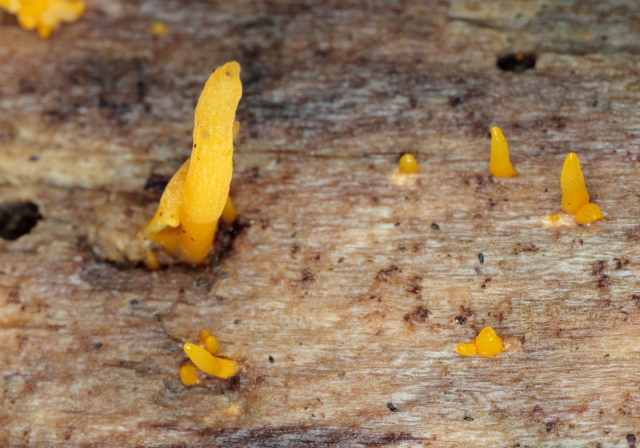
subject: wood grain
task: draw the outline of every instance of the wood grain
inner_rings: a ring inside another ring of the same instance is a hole
[[[640,435],[640,348],[639,169],[640,33],[635,1],[572,2],[374,1],[90,1],[84,19],[55,31],[49,42],[19,28],[10,15],[0,15],[0,206],[27,200],[37,203],[44,218],[30,233],[14,241],[0,240],[0,443],[5,446],[469,447],[630,447]],[[144,187],[148,180],[170,176],[189,155],[194,103],[212,69],[231,59],[241,62],[244,93],[237,116],[242,125],[236,148],[232,193],[241,224],[221,229],[212,262],[203,267],[171,265],[156,273],[142,269],[141,225],[152,216],[159,194]],[[567,151],[578,153],[592,198],[608,218],[590,226],[548,222],[547,215],[560,211],[559,173]],[[241,372],[231,381],[202,376],[199,387],[183,387],[177,371],[186,361],[180,344],[196,341],[202,327],[211,330],[221,342],[223,355],[240,362]],[[489,128],[500,126],[509,142],[517,177],[503,181],[488,176]],[[457,343],[469,341],[487,324],[505,339],[507,351],[493,358],[462,357],[453,352]],[[536,53],[536,68],[518,73],[497,69],[497,56],[510,51]],[[422,170],[414,180],[401,181],[393,174],[401,153],[414,152]],[[156,20],[166,20],[171,32],[164,38],[146,32]]]

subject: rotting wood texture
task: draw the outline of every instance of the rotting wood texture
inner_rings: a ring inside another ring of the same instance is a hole
[[[640,55],[637,4],[631,1],[571,2],[275,1],[121,1],[90,1],[81,21],[61,27],[47,42],[20,28],[9,14],[0,14],[0,208],[37,203],[35,227],[18,239],[0,241],[0,446],[197,446],[486,447],[633,446],[640,435],[640,293],[639,276]],[[244,87],[231,193],[242,221],[221,230],[213,260],[201,268],[173,265],[152,274],[141,267],[140,226],[152,216],[163,184],[189,155],[194,106],[211,70],[229,60],[240,61]],[[559,173],[567,152],[579,154],[589,193],[608,218],[591,226],[551,225],[544,217],[560,210]],[[221,341],[221,354],[239,362],[242,370],[232,381],[203,377],[200,386],[184,387],[177,371],[186,360],[180,344],[195,341],[205,327]],[[488,176],[489,129],[496,124],[504,131],[518,176],[502,181]],[[470,341],[487,324],[506,340],[506,352],[493,358],[463,357],[453,352],[457,343]],[[421,172],[413,182],[397,183],[392,174],[403,152],[415,153]],[[171,31],[163,38],[147,32],[157,19],[166,21]],[[530,69],[519,64],[518,52],[525,52]]]

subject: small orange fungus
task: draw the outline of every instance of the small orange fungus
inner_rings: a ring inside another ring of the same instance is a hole
[[[581,207],[575,215],[576,221],[581,224],[586,224],[591,223],[604,218],[604,216],[600,208],[597,204],[589,203]]]
[[[456,353],[463,355],[478,355],[488,357],[495,355],[502,352],[504,347],[502,340],[491,327],[486,327],[480,331],[480,332],[474,341],[466,344],[464,343],[459,344],[456,348]]]
[[[37,29],[39,36],[44,39],[49,38],[53,30],[59,26],[62,22],[75,22],[84,13],[85,5],[84,0],[0,0],[0,7],[10,13],[16,15],[19,25],[26,30],[30,30]]]
[[[230,196],[227,196],[227,199],[221,215],[221,219],[228,224],[232,223],[237,219],[236,211]]]
[[[230,62],[216,70],[207,81],[196,107],[192,155],[171,179],[163,194],[157,211],[154,217],[145,227],[143,232],[146,239],[159,243],[174,257],[189,263],[199,264],[204,261],[212,246],[218,219],[220,218],[227,202],[232,174],[233,139],[239,129],[239,124],[234,120],[236,109],[242,93],[242,86],[240,80],[240,65],[236,62]]]
[[[145,251],[145,263],[148,269],[151,270],[158,270],[160,269],[160,265],[156,256],[150,249],[146,248]]]
[[[181,367],[179,372],[180,378],[183,384],[187,386],[191,386],[197,383],[198,379],[196,367],[194,365],[188,364]]]
[[[189,343],[185,343],[183,347],[184,351],[194,364],[198,368],[207,374],[222,378],[228,378],[234,376],[237,372],[239,368],[238,364],[234,361],[217,357],[214,356],[202,347]]]
[[[161,21],[156,21],[152,26],[149,31],[152,35],[159,36],[163,36],[167,35],[169,31],[169,27],[168,26],[165,22]]]
[[[589,195],[586,188],[583,174],[580,167],[579,159],[575,153],[569,153],[566,158],[561,173],[562,203],[562,208],[566,213],[574,215],[577,221],[582,224],[592,223],[604,217],[599,207],[595,204],[589,202]]]
[[[408,153],[403,155],[400,159],[399,164],[399,171],[404,174],[415,174],[419,172],[419,168],[415,157],[411,154]]]
[[[511,177],[517,174],[510,161],[507,142],[501,130],[497,127],[493,127],[491,130],[492,141],[490,159],[490,166],[489,170],[491,175],[502,178]]]
[[[204,347],[206,351],[212,354],[214,354],[218,352],[220,346],[214,336],[210,335],[206,339],[204,343]]]
[[[209,330],[203,329],[200,334],[200,344],[204,344],[207,338],[212,335]]]

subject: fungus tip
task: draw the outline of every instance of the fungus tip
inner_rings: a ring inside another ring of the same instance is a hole
[[[513,177],[517,174],[512,165],[510,159],[508,145],[506,140],[502,132],[498,127],[494,126],[491,130],[492,141],[490,159],[490,166],[489,170],[491,175],[501,178]]]
[[[415,174],[419,172],[419,168],[416,160],[413,154],[407,153],[400,158],[399,163],[399,172],[403,174]]]

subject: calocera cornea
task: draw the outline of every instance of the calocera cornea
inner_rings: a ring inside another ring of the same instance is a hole
[[[30,30],[37,29],[39,36],[44,39],[49,38],[53,30],[59,26],[62,22],[73,22],[79,19],[85,11],[85,5],[84,0],[0,0],[0,7],[10,13],[16,15],[19,25],[26,30]]]
[[[580,165],[579,159],[575,153],[569,153],[566,158],[561,173],[562,207],[565,212],[574,216],[578,223],[585,224],[594,222],[603,218],[604,216],[599,206],[591,202],[586,188],[583,174]]]
[[[240,66],[236,61],[230,62],[219,68],[211,75],[206,84],[196,107],[192,155],[182,166],[169,182],[162,196],[157,212],[153,218],[145,227],[143,233],[146,239],[161,244],[168,253],[181,261],[198,264],[204,261],[212,246],[218,219],[222,217],[227,223],[235,220],[235,211],[229,196],[229,191],[233,168],[232,157],[234,148],[233,140],[239,131],[239,123],[235,121],[235,113],[242,94],[242,87],[240,79]]]
[[[463,355],[476,355],[488,357],[493,356],[503,351],[504,347],[502,340],[491,327],[486,327],[481,330],[476,339],[468,343],[461,343],[456,348],[456,353]]]
[[[512,165],[509,155],[509,151],[507,142],[502,132],[499,128],[494,126],[491,130],[491,135],[492,141],[490,157],[490,166],[489,168],[490,174],[496,177],[503,178],[513,177],[517,174]]]

